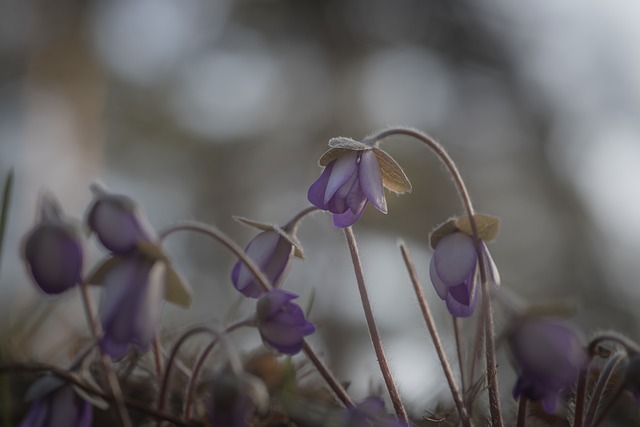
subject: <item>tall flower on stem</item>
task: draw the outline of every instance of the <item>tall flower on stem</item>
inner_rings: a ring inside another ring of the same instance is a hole
[[[581,371],[586,368],[588,357],[583,341],[576,331],[567,324],[554,319],[546,318],[522,318],[510,332],[508,336],[509,345],[518,374],[518,378],[513,390],[514,399],[522,396],[535,401],[541,401],[546,412],[551,413],[555,411],[559,395],[575,384]]]
[[[23,247],[23,257],[32,276],[39,289],[48,294],[59,294],[79,284],[81,280],[83,261],[83,246],[80,227],[76,222],[64,216],[60,207],[53,195],[46,193],[40,200],[40,209],[38,222],[35,226],[25,237]]]
[[[346,138],[335,138],[329,141],[330,149],[321,157],[319,164],[325,168],[321,175],[310,187],[308,191],[308,199],[314,206],[332,213],[334,227],[343,228],[353,225],[361,217],[368,202],[381,212],[387,214],[387,208],[384,187],[397,193],[404,193],[411,190],[411,185],[403,171],[393,158],[379,148]]]
[[[432,234],[431,243],[434,251],[430,264],[430,278],[439,297],[446,302],[447,308],[452,315],[458,317],[469,317],[474,313],[480,286],[479,281],[479,265],[477,251],[465,217],[450,220],[437,228]],[[476,222],[482,225],[480,246],[485,264],[485,270],[489,272],[490,279],[497,285],[501,284],[498,271],[484,242],[493,239],[497,233],[499,222],[497,218],[486,215],[475,214]]]

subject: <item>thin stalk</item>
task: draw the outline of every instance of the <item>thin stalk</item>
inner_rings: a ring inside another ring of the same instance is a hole
[[[483,301],[483,320],[485,327],[485,344],[486,364],[489,398],[492,427],[503,427],[499,395],[493,318],[493,312],[483,253],[477,226],[474,216],[474,210],[469,193],[459,171],[451,158],[443,147],[429,136],[415,129],[398,127],[387,129],[367,138],[362,142],[373,145],[387,137],[395,135],[405,135],[416,139],[423,143],[435,153],[449,172],[453,180],[468,216],[478,260]]]
[[[84,281],[79,285],[80,289],[85,313],[93,335],[94,340],[98,346],[103,373],[110,390],[115,407],[120,420],[123,427],[132,427],[132,423],[126,408],[122,391],[118,380],[112,365],[112,361],[109,355],[103,351],[99,344],[101,338],[103,333],[101,325],[97,321],[95,317],[92,303],[88,293],[87,285]]]
[[[409,419],[407,413],[402,403],[396,386],[387,361],[368,296],[360,257],[352,228],[348,227],[344,229],[355,273],[367,325],[373,345],[384,380],[392,402],[397,415],[409,425]]]
[[[22,363],[2,363],[0,366],[0,373],[4,374],[8,373],[12,374],[26,372],[47,372],[52,374],[70,384],[76,386],[91,395],[97,396],[110,402],[114,402],[113,394],[105,392],[91,385],[85,383],[78,377],[68,371],[52,365],[37,363],[24,364]],[[191,426],[178,418],[166,413],[158,411],[141,402],[125,399],[124,404],[131,409],[143,413],[156,419],[167,421],[177,426],[183,427],[187,427]]]
[[[13,188],[14,176],[13,168],[11,169],[6,178],[3,188],[2,198],[0,208],[0,261],[2,258],[2,252],[5,232],[8,219],[9,210]]]
[[[625,385],[624,382],[621,382],[614,393],[609,397],[607,403],[599,413],[595,421],[591,425],[591,427],[596,427],[603,421],[605,417],[612,408],[617,399],[618,399],[625,389]]]
[[[597,410],[604,396],[606,387],[611,384],[611,379],[616,369],[626,358],[626,352],[618,351],[611,356],[610,356],[602,370],[591,395],[587,409],[585,419],[585,427],[591,427],[595,418]]]
[[[591,358],[588,363],[586,368],[581,370],[578,378],[576,394],[576,404],[574,412],[574,427],[583,427],[584,423],[584,411],[587,382],[588,367],[591,361]]]
[[[186,419],[189,419],[191,415],[191,408],[198,377],[207,358],[210,353],[219,340],[227,334],[243,326],[249,326],[254,324],[255,322],[253,318],[240,321],[228,326],[222,333],[213,338],[206,348],[202,351],[195,364],[192,373],[189,378],[186,389],[183,407],[183,414]],[[237,374],[242,370],[242,366],[238,357],[229,357],[233,371]]]
[[[164,376],[164,369],[162,357],[162,349],[160,343],[160,338],[158,332],[156,331],[154,340],[152,344],[152,348],[156,372],[157,381],[160,382]]]
[[[463,426],[471,426],[471,421],[468,413],[463,401],[462,395],[455,380],[452,369],[446,355],[425,295],[407,248],[404,242],[399,242],[399,246],[406,266],[424,319],[432,339],[451,392]]]
[[[521,395],[519,399],[518,408],[517,422],[516,427],[525,427],[526,423],[527,413],[527,403],[528,399],[523,395]]]
[[[635,354],[640,353],[640,347],[637,343],[625,336],[615,331],[608,331],[597,334],[590,342],[587,349],[589,354],[594,356],[597,352],[600,343],[606,341],[611,341],[616,343],[622,346],[626,350],[628,354]]]
[[[238,257],[245,265],[265,291],[269,291],[273,288],[268,279],[251,258],[231,239],[223,233],[214,227],[191,221],[187,221],[175,225],[165,230],[159,234],[161,240],[173,233],[179,231],[191,231],[203,234],[219,242],[228,250]],[[347,407],[353,406],[353,402],[349,397],[345,389],[321,361],[304,339],[304,351],[308,358],[316,367],[334,393],[342,402]],[[313,211],[309,208],[309,212]]]
[[[466,386],[464,364],[464,359],[462,339],[461,335],[460,326],[460,318],[452,315],[452,320],[453,324],[457,355],[458,358],[462,395],[464,395],[466,390]]]

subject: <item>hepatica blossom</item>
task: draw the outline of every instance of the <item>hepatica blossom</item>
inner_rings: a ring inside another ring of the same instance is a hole
[[[573,386],[577,381],[580,371],[586,367],[588,357],[580,336],[567,324],[553,319],[537,318],[524,318],[510,333],[508,339],[511,352],[519,376],[513,391],[514,398],[524,395],[529,399],[542,402],[544,410],[548,413],[554,413],[559,395]]]
[[[126,255],[140,249],[140,244],[157,240],[155,232],[135,202],[127,196],[109,193],[106,189],[94,183],[91,187],[95,197],[94,201],[87,210],[86,221],[89,227],[106,249],[118,255]]]
[[[291,301],[299,297],[291,292],[276,289],[264,294],[257,302],[257,326],[263,340],[266,344],[282,353],[293,355],[302,350],[304,337],[311,334],[315,331],[314,325],[306,320],[302,309]]]
[[[257,265],[269,280],[274,287],[279,287],[291,266],[294,252],[294,245],[279,232],[272,229],[263,232],[259,234],[250,242],[245,250],[247,254]],[[242,261],[237,261],[232,271],[231,279],[235,288],[248,297],[257,298],[265,292],[251,272]]]
[[[80,397],[76,394],[71,386],[63,385],[50,391],[46,394],[33,400],[29,410],[19,427],[89,427],[92,425],[93,413],[93,408],[91,404]]]
[[[133,343],[144,352],[148,349],[155,336],[156,328],[160,318],[162,301],[165,289],[164,274],[165,267],[163,263],[147,258],[141,254],[124,258],[115,258],[113,266],[108,272],[104,280],[104,293],[99,312],[100,318],[104,331],[101,346],[104,351],[116,360],[124,356]]]
[[[346,138],[334,138],[329,143],[331,149],[324,154],[320,160],[320,165],[326,167],[321,175],[310,187],[308,191],[308,200],[317,207],[332,213],[334,227],[343,228],[353,225],[362,215],[368,202],[371,203],[376,209],[383,213],[387,213],[387,206],[383,188],[399,193],[410,191],[411,185],[399,165],[385,152],[377,148]]]
[[[65,217],[54,197],[46,193],[40,200],[40,210],[38,223],[25,237],[23,248],[23,255],[29,271],[38,287],[47,294],[59,294],[80,283],[81,279],[83,263],[83,246],[80,229],[77,223]]]

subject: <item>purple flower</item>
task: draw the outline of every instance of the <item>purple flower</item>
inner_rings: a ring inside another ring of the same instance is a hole
[[[280,289],[276,289],[266,293],[258,300],[257,307],[257,323],[259,331],[263,341],[266,344],[282,353],[292,355],[298,353],[303,347],[303,341],[305,336],[312,334],[315,330],[314,325],[306,320],[300,307],[290,301],[299,297],[294,294]]]
[[[59,294],[80,283],[82,274],[83,260],[83,247],[80,230],[76,223],[64,217],[58,204],[52,195],[47,194],[40,200],[40,210],[39,221],[33,229],[25,237],[23,248],[23,255],[29,270],[35,282],[42,291],[48,294]]]
[[[27,414],[21,423],[19,427],[88,427],[92,426],[93,410],[92,405],[81,398],[74,392],[73,388],[67,385],[63,385],[38,398],[33,401]]]
[[[106,249],[118,255],[127,255],[139,249],[139,244],[143,242],[152,242],[158,239],[155,233],[135,202],[129,197],[110,193],[101,187],[94,184],[91,188],[95,196],[94,200],[87,210],[86,220],[89,227],[97,236],[99,240]]]
[[[430,278],[439,297],[444,300],[450,313],[457,317],[468,317],[473,314],[477,302],[479,283],[479,267],[477,254],[472,237],[462,232],[454,232],[441,238],[436,245],[430,264]],[[499,274],[484,242],[480,242],[487,272],[494,283],[499,284]]]
[[[283,280],[291,266],[294,250],[294,245],[276,230],[268,230],[259,234],[250,242],[245,250],[248,256],[253,260],[266,276],[274,287],[278,287]],[[257,298],[264,293],[264,291],[253,275],[243,262],[238,261],[232,270],[231,279],[236,289],[248,297],[253,298]]]
[[[387,207],[384,193],[380,166],[372,149],[357,151],[349,151],[328,164],[321,175],[310,187],[308,191],[308,200],[317,207],[332,213],[334,226],[341,228],[347,227],[355,223],[363,213],[367,202],[371,202],[380,212],[387,213]]]
[[[342,425],[345,427],[368,427],[372,426],[383,427],[406,427],[406,424],[395,417],[390,415],[385,411],[384,402],[380,397],[374,396],[370,396],[365,399],[353,407],[345,409],[344,419]]]
[[[99,314],[103,326],[104,334],[100,344],[102,349],[114,359],[118,360],[125,355],[131,345],[135,344],[143,351],[147,351],[154,338],[161,312],[161,304],[165,290],[164,273],[165,267],[164,263],[149,259],[141,255],[135,255],[125,258],[115,258],[115,262],[104,278],[104,292]]]
[[[557,320],[542,318],[524,318],[509,334],[508,339],[513,359],[518,371],[518,378],[513,391],[514,398],[524,395],[531,400],[541,400],[543,407],[547,413],[552,413],[555,409],[559,394],[573,386],[577,381],[580,371],[586,367],[588,357],[580,336],[568,325]]]

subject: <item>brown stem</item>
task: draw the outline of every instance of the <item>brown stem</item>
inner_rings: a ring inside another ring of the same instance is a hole
[[[500,405],[494,335],[493,313],[484,260],[484,256],[480,243],[481,243],[476,222],[474,216],[474,210],[469,193],[457,167],[446,151],[440,144],[424,133],[414,129],[398,127],[386,129],[368,137],[364,143],[373,145],[384,138],[395,135],[405,135],[419,140],[434,152],[447,169],[452,177],[468,216],[473,236],[473,240],[478,259],[481,285],[483,297],[483,321],[485,325],[485,344],[486,364],[489,398],[492,427],[503,427],[503,423]]]
[[[519,427],[525,427],[526,423],[527,413],[527,403],[528,399],[523,395],[522,394],[519,398],[518,409],[517,422],[516,426]]]
[[[223,233],[214,227],[195,222],[187,221],[173,226],[159,234],[162,240],[169,235],[177,231],[191,231],[203,234],[217,241],[239,258],[243,262],[265,291],[271,290],[272,286],[268,279],[251,258],[236,243]],[[353,406],[352,402],[342,385],[331,375],[310,346],[304,340],[304,350],[310,361],[314,364],[336,396],[342,401],[345,406]]]
[[[113,368],[111,357],[100,348],[100,341],[103,333],[100,323],[96,320],[92,304],[88,292],[87,285],[84,281],[79,285],[85,312],[94,340],[98,347],[103,372],[111,394],[113,403],[114,403],[120,420],[123,427],[132,427],[132,423],[126,408],[121,388],[118,380]]]
[[[402,403],[385,355],[380,336],[375,321],[365,284],[364,275],[358,250],[352,228],[347,226],[344,230],[349,248],[364,312],[367,325],[373,345],[383,377],[397,415],[409,425],[409,421],[407,413]]]
[[[611,355],[602,370],[591,395],[587,407],[585,419],[586,423],[585,424],[586,427],[592,427],[598,409],[608,387],[606,386],[611,386],[613,374],[614,374],[616,369],[626,358],[626,353],[622,351],[617,351]]]
[[[403,241],[399,243],[403,259],[407,268],[422,314],[432,339],[451,392],[453,398],[461,420],[464,426],[471,426],[471,420],[464,404],[463,399],[455,379],[449,362],[446,355],[425,295],[407,248]]]
[[[466,388],[465,374],[464,365],[464,357],[462,344],[462,340],[460,328],[460,318],[453,316],[452,317],[456,347],[459,366],[462,394],[463,395],[465,394]]]

